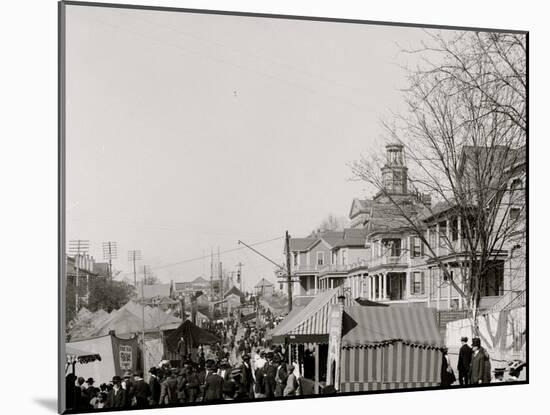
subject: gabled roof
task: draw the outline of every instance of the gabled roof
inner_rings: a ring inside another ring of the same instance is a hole
[[[367,232],[366,229],[354,229],[350,228],[348,229],[344,229],[342,239],[336,242],[333,246],[333,248],[346,247],[364,247],[365,245]]]
[[[429,348],[443,348],[444,344],[439,331],[434,310],[430,308],[402,307],[369,307],[353,306],[344,308],[342,331],[342,347],[374,347],[398,341],[411,345]]]
[[[198,277],[191,281],[191,283],[196,284],[209,284],[209,281],[208,281],[204,278],[201,276]]]
[[[230,295],[236,295],[242,299],[246,298],[245,297],[245,295],[235,286],[233,286],[224,294],[224,298],[228,297]]]
[[[313,244],[317,242],[317,238],[307,237],[309,238],[291,238],[290,241],[290,251],[294,251],[303,252],[308,250]]]
[[[370,213],[370,211],[371,207],[374,202],[370,199],[360,199],[357,198],[353,199],[349,214],[349,218],[352,219],[356,216],[360,214],[366,214]]]
[[[255,286],[254,288],[269,287],[271,287],[275,285],[266,279],[262,278]]]

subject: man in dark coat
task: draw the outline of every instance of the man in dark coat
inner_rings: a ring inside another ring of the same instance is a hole
[[[283,360],[282,362],[278,355],[275,355],[274,361],[277,365],[277,370],[275,378],[276,383],[275,392],[275,397],[279,397],[283,396],[284,390],[286,386],[287,382],[288,374],[286,364]]]
[[[125,406],[128,408],[132,407],[134,396],[134,387],[132,378],[133,376],[132,372],[128,371],[126,371],[123,376],[122,386],[125,391],[126,397],[126,402]]]
[[[144,381],[142,372],[137,372],[133,375],[135,375],[135,381],[133,387],[134,395],[136,402],[136,408],[141,409],[148,408],[149,404],[149,399],[151,395],[151,392],[148,384]]]
[[[462,337],[461,340],[462,345],[459,351],[458,363],[457,368],[459,376],[459,381],[460,385],[465,385],[469,384],[469,372],[472,356],[472,350],[468,344],[468,337]]]
[[[177,403],[177,378],[176,373],[177,369],[171,369],[170,372],[161,383],[161,390],[159,402],[160,405],[171,405]]]
[[[215,365],[213,361],[210,360],[206,362],[206,374],[204,383],[203,400],[205,402],[210,402],[221,401],[223,397],[222,390],[223,392],[223,381],[222,377],[217,374]]]
[[[241,370],[241,383],[244,390],[248,393],[248,398],[253,399],[254,397],[254,379],[252,371],[250,364],[250,357],[247,353],[243,357],[243,362]]]
[[[107,399],[107,403],[106,408],[122,408],[126,406],[126,391],[122,388],[121,383],[122,379],[118,376],[114,376],[112,380],[113,386],[108,395]]]
[[[490,383],[491,379],[491,366],[490,359],[489,355],[485,349],[481,347],[481,343],[479,338],[473,338],[472,341],[472,346],[473,354],[470,366],[470,384],[479,384]]]
[[[150,375],[149,385],[150,391],[150,398],[151,402],[150,402],[152,406],[156,406],[159,404],[161,388],[160,382],[158,376],[158,370],[156,367],[152,367],[149,371]]]
[[[187,377],[186,390],[186,402],[195,402],[199,395],[200,383],[197,371],[197,366],[194,364],[190,364],[190,365]]]
[[[264,379],[265,397],[269,399],[275,397],[275,392],[276,382],[275,380],[277,372],[277,365],[274,361],[274,353],[270,352],[266,354],[267,359],[267,363],[264,367]]]

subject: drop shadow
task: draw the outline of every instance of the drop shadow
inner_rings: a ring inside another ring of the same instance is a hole
[[[34,402],[43,407],[55,413],[57,413],[58,408],[57,407],[57,399],[53,398],[34,398]]]

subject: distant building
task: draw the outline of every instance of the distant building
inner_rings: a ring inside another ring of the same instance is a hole
[[[270,297],[274,294],[275,286],[274,284],[264,278],[262,278],[254,287],[254,294],[263,297]]]

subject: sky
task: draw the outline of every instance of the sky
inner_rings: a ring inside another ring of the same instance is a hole
[[[189,281],[200,275],[210,276],[210,253],[220,250],[223,267],[232,272],[241,261],[245,288],[250,289],[263,277],[275,282],[274,265],[236,243],[239,239],[249,244],[267,241],[254,247],[277,262],[282,262],[285,230],[295,237],[307,236],[329,214],[347,217],[353,198],[369,196],[372,192],[365,183],[352,180],[349,163],[384,147],[381,119],[403,109],[402,88],[407,87],[404,65],[415,66],[417,57],[400,53],[401,48],[418,46],[428,35],[421,29],[384,26],[106,8],[67,5],[66,32],[66,240],[82,239],[90,241],[90,253],[101,262],[103,241],[117,241],[118,254],[113,267],[121,272],[118,278],[134,279],[126,251],[140,249],[144,260],[138,262],[139,270],[146,263],[161,281]]]

